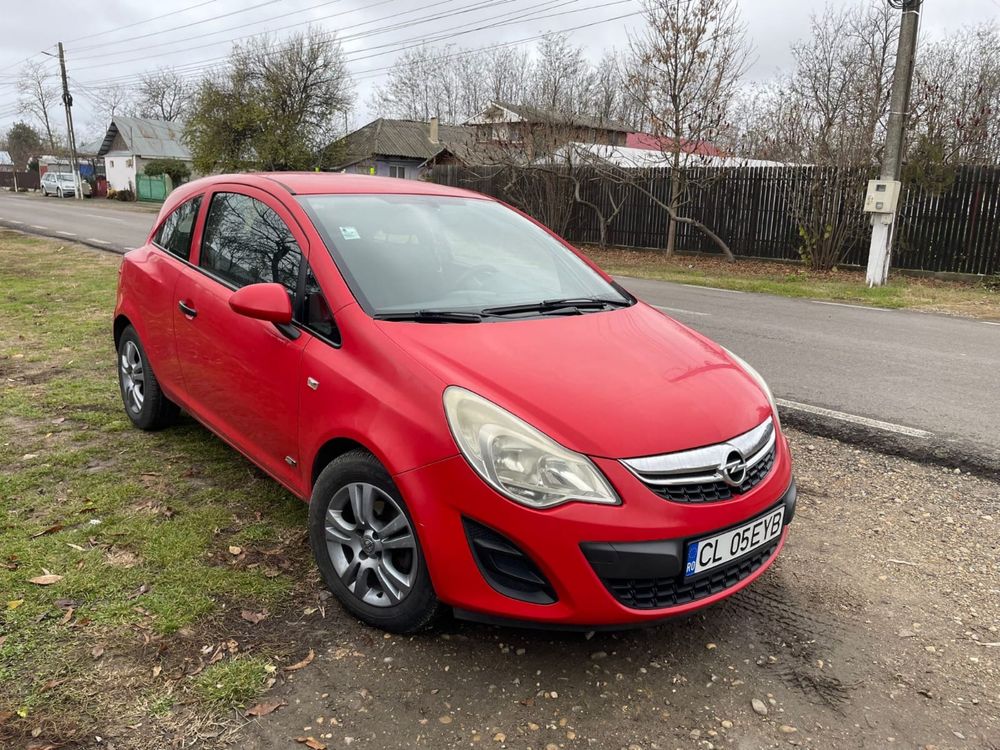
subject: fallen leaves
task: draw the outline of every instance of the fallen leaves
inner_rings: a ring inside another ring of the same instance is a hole
[[[285,668],[285,672],[292,672],[300,670],[311,664],[315,657],[314,650],[310,649],[306,657],[300,661]]]
[[[91,650],[91,655],[94,660],[100,659],[103,655],[105,651],[105,647],[102,643],[94,646]]]
[[[248,610],[242,610],[241,615],[242,619],[253,624],[257,624],[266,619],[270,615],[266,609],[260,612],[255,612]]]
[[[228,546],[228,550],[230,554],[236,556],[240,555],[243,551],[241,547],[237,546]]]
[[[271,701],[266,701],[259,703],[246,711],[246,716],[251,717],[261,717],[269,715],[279,708],[287,705],[286,701],[276,700]]]
[[[18,599],[16,600],[11,600],[7,602],[7,610],[14,610],[20,607],[24,603],[24,599]]]
[[[134,600],[142,596],[150,591],[151,587],[147,584],[144,583],[136,589],[126,598],[129,600]]]
[[[308,737],[296,737],[295,741],[306,746],[312,750],[326,750],[327,745],[310,736]]]
[[[29,582],[36,585],[47,586],[57,583],[63,579],[62,575],[46,573],[46,574],[29,579]]]
[[[49,527],[33,534],[29,537],[32,539],[38,538],[42,536],[53,534],[63,529],[64,525],[61,523],[57,523]]]

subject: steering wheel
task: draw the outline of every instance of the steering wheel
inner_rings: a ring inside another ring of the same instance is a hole
[[[491,275],[499,272],[498,268],[490,264],[479,264],[470,268],[461,274],[455,283],[456,288],[462,289],[466,283],[471,281],[481,275]]]

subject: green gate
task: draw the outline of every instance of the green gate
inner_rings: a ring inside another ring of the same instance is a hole
[[[137,182],[136,186],[137,190],[136,196],[138,201],[162,202],[170,191],[166,176],[162,175],[156,176],[150,176],[142,174],[136,176]]]

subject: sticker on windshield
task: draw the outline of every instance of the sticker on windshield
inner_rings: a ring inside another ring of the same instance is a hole
[[[342,235],[345,240],[353,240],[360,239],[360,235],[355,227],[348,226],[348,227],[341,226],[339,228]]]

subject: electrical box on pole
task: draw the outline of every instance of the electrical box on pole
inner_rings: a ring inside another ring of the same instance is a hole
[[[901,182],[897,180],[878,180],[869,180],[863,207],[863,212],[873,214],[871,222],[880,221],[891,224],[892,216],[896,210],[901,186]]]

